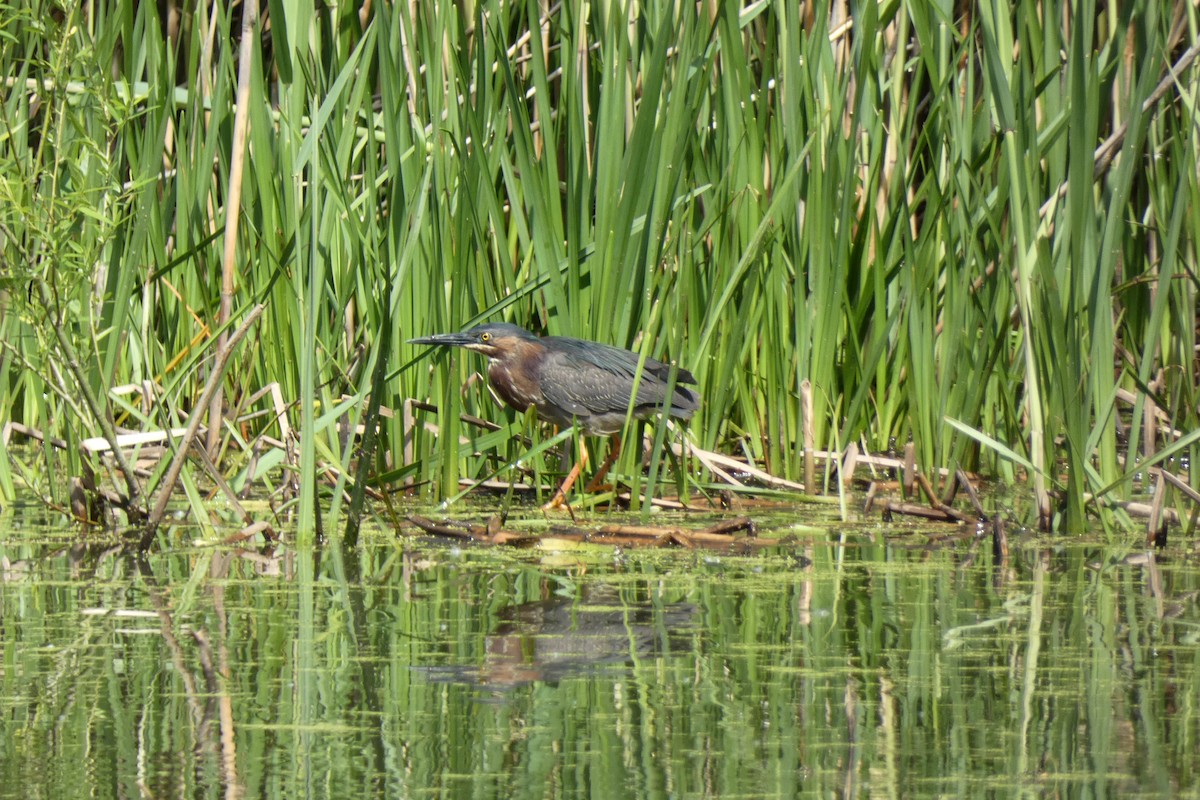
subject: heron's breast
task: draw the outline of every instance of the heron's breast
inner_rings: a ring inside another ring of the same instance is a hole
[[[489,381],[496,392],[507,405],[520,411],[526,411],[529,407],[538,405],[543,399],[535,379],[530,374],[503,361],[493,360],[489,366],[488,373]]]

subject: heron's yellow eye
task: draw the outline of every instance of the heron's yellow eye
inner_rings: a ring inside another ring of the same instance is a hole
[[[480,335],[480,340],[483,342],[487,342],[491,340],[492,336],[490,333],[486,332]]]

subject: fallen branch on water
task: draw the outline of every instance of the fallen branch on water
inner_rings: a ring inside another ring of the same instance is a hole
[[[758,538],[755,524],[749,518],[743,517],[720,521],[704,528],[692,530],[677,527],[611,524],[592,529],[572,526],[558,526],[545,536],[502,530],[499,517],[493,517],[486,523],[449,520],[436,521],[416,515],[408,516],[408,521],[428,534],[484,544],[518,547],[531,547],[548,540],[615,545],[637,548],[678,546],[690,549],[699,547],[726,548],[736,544],[767,546],[778,544],[776,540]],[[734,536],[743,532],[745,536]]]

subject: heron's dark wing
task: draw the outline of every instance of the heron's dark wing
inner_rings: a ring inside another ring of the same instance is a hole
[[[697,384],[694,376],[686,369],[666,364],[655,359],[647,358],[644,363],[634,411],[635,415],[644,417],[668,404],[671,416],[688,419],[699,406],[699,395],[685,384]],[[623,376],[627,381],[620,394],[620,411],[624,413],[638,365],[640,355],[621,348],[573,339],[564,338],[559,340],[570,355],[582,361],[590,363],[605,371]],[[666,392],[672,370],[676,371],[674,391],[667,404]]]
[[[623,375],[632,379],[637,369],[639,358],[638,354],[618,347],[566,337],[547,337],[545,341],[553,351],[564,353],[579,361],[592,364],[607,372]],[[650,375],[663,382],[668,381],[671,366],[651,358],[646,358],[643,370],[644,375]],[[694,377],[687,369],[677,368],[676,375],[676,383],[693,384],[697,383]]]
[[[572,416],[584,418],[593,415],[625,411],[632,388],[632,377],[623,373],[605,370],[588,360],[582,360],[564,351],[552,351],[544,356],[540,366],[540,386],[546,402],[562,409]]]
[[[545,400],[579,418],[617,414],[624,417],[632,393],[637,362],[637,355],[615,348],[588,343],[588,349],[557,347],[545,355],[540,366],[540,385]],[[675,389],[669,404],[665,402],[669,367],[656,361],[652,362],[659,369],[649,370],[652,361],[648,360],[639,383],[634,413],[638,416],[647,415],[667,404],[673,416],[688,418],[698,405],[696,393],[682,385],[684,375],[691,377],[685,370],[678,370]]]

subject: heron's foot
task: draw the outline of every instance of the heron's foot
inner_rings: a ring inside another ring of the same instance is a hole
[[[550,501],[542,506],[543,511],[562,509],[565,506],[569,512],[570,508],[566,501],[567,494],[578,479],[583,467],[586,462],[586,450],[582,458],[575,464],[562,483]]]
[[[542,506],[543,513],[554,512],[561,512],[565,511],[570,517],[572,523],[576,522],[574,511],[566,499],[565,493],[560,488],[555,494],[553,498]]]
[[[565,509],[569,510],[570,506],[566,501],[566,497],[560,488],[555,493],[551,500],[542,505],[541,510],[546,511],[561,510]]]

